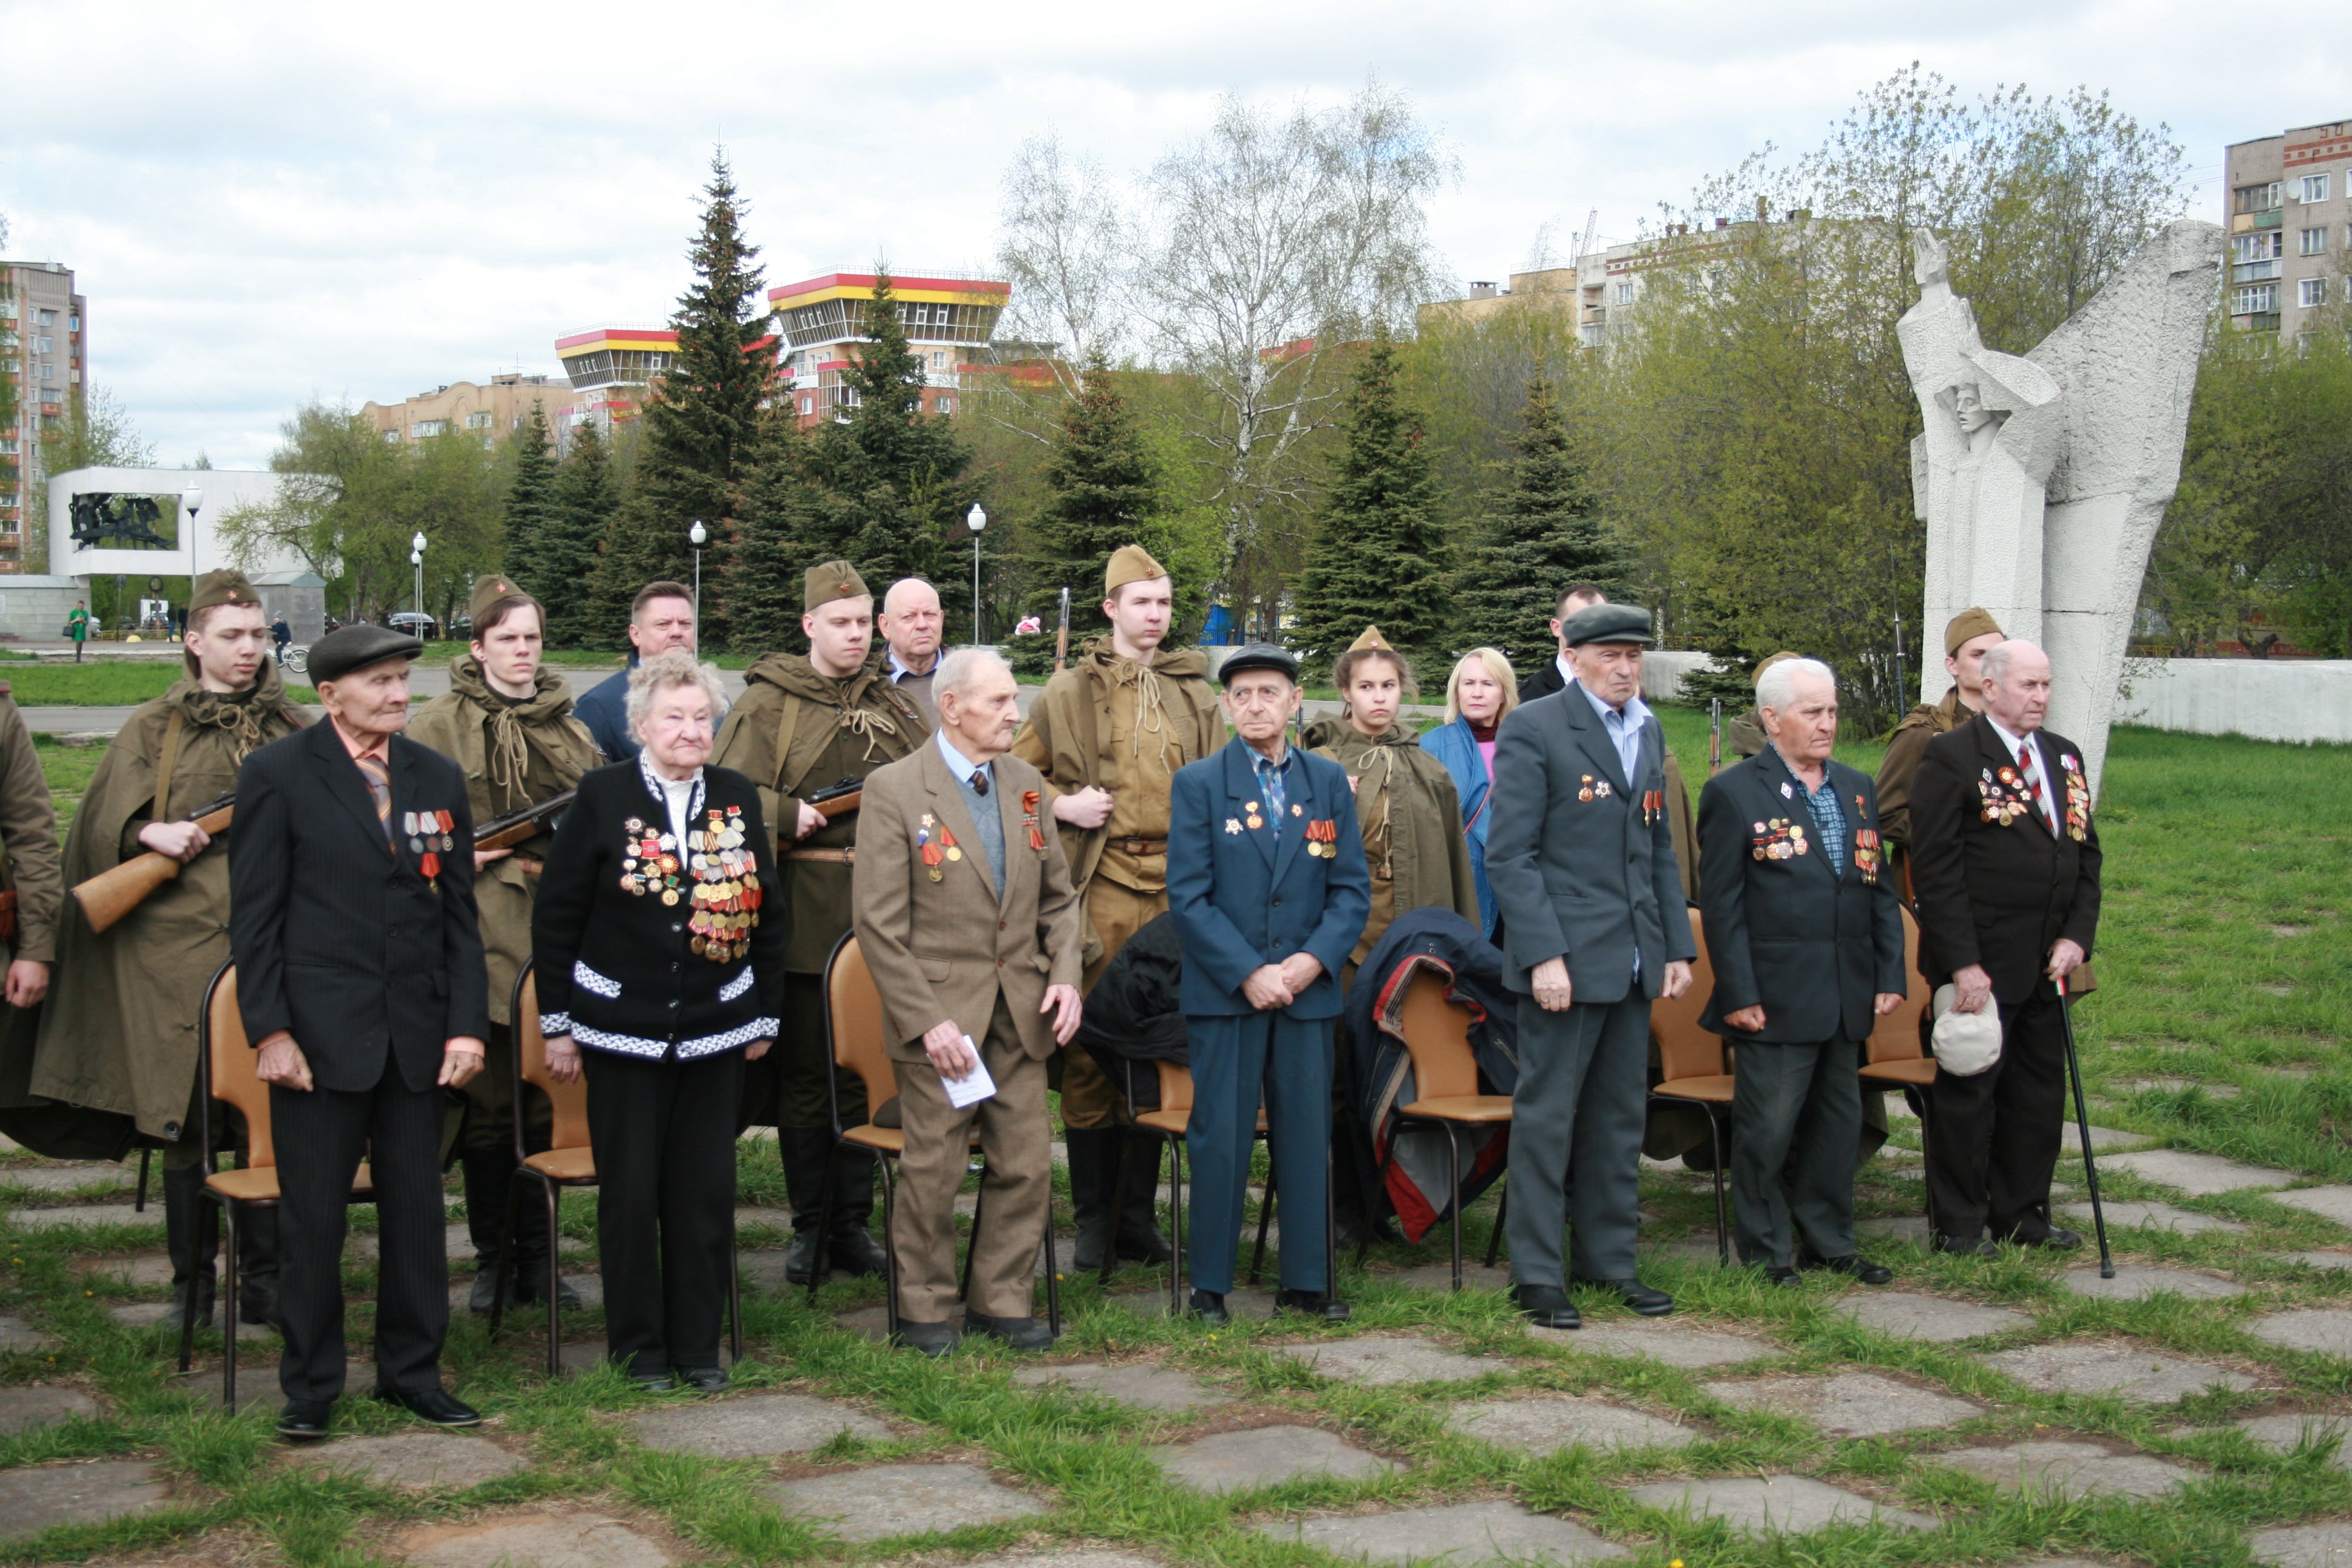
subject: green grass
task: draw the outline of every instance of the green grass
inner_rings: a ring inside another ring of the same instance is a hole
[[[2030,1325],[1960,1347],[1912,1343],[1860,1329],[1832,1310],[1841,1292],[1817,1280],[1790,1292],[1671,1253],[1644,1268],[1695,1323],[1759,1334],[1772,1360],[1732,1372],[1689,1372],[1528,1340],[1498,1294],[1411,1289],[1392,1270],[1444,1258],[1442,1229],[1420,1250],[1383,1249],[1345,1285],[1357,1316],[1345,1329],[1244,1320],[1217,1333],[1136,1310],[1157,1275],[1129,1268],[1108,1298],[1091,1278],[1065,1281],[1067,1358],[1156,1360],[1218,1384],[1236,1404],[1163,1415],[1011,1384],[1017,1358],[974,1349],[936,1364],[879,1347],[835,1319],[881,1300],[874,1281],[834,1282],[813,1311],[802,1292],[746,1292],[751,1356],[737,1387],[796,1389],[866,1406],[891,1423],[887,1442],[835,1444],[790,1471],[898,1459],[962,1458],[1036,1493],[1053,1510],[1032,1521],[852,1549],[774,1510],[762,1489],[774,1468],[649,1452],[624,1419],[649,1404],[608,1372],[550,1383],[533,1325],[519,1322],[498,1345],[460,1313],[445,1360],[452,1384],[494,1415],[491,1436],[529,1460],[527,1471],[473,1492],[410,1496],[325,1480],[281,1460],[259,1414],[229,1419],[175,1384],[161,1337],[114,1325],[104,1306],[163,1291],[131,1288],[121,1264],[160,1247],[160,1224],[76,1239],[53,1231],[0,1228],[0,1310],[58,1336],[56,1351],[0,1357],[0,1382],[70,1381],[107,1401],[102,1417],[0,1439],[0,1468],[115,1454],[151,1458],[175,1479],[171,1512],[39,1535],[0,1548],[7,1562],[250,1560],[343,1568],[397,1559],[401,1531],[573,1500],[667,1530],[696,1563],[961,1562],[1010,1550],[1108,1545],[1176,1563],[1325,1568],[1338,1560],[1258,1534],[1255,1525],[1283,1515],[1501,1498],[1562,1513],[1630,1549],[1629,1568],[1996,1565],[2063,1555],[2173,1568],[2243,1565],[2254,1529],[2352,1516],[2352,1481],[2323,1447],[2281,1457],[2251,1445],[2229,1422],[2250,1412],[2347,1409],[2352,1362],[2277,1349],[2248,1331],[2261,1315],[2294,1307],[2352,1308],[2352,1276],[2310,1268],[2291,1254],[2352,1243],[2345,1229],[2254,1193],[2187,1199],[2113,1170],[2102,1184],[2114,1199],[2149,1195],[2247,1225],[2244,1235],[2117,1231],[2121,1256],[2231,1276],[2248,1289],[2231,1300],[2086,1301],[2056,1283],[2068,1260],[2008,1253],[1997,1261],[1930,1257],[1883,1237],[1864,1248],[1899,1270],[1898,1287],[2012,1307]],[[2098,992],[2078,1012],[2097,1119],[2174,1143],[2284,1168],[2298,1181],[2352,1180],[2352,1058],[2345,1054],[2352,812],[2343,752],[2124,731],[2116,733],[2101,818],[2108,868]],[[1685,1477],[1808,1474],[1944,1521],[1922,1535],[1857,1524],[1803,1538],[1754,1539],[1634,1504],[1631,1488]],[[1276,1421],[1316,1423],[1409,1468],[1382,1480],[1307,1480],[1237,1496],[1201,1499],[1165,1482],[1147,1450],[1214,1429]],[[1730,1405],[1706,1385],[1762,1371],[1863,1370],[1977,1400],[1984,1413],[1958,1426],[1888,1438],[1839,1439],[1783,1409]],[[2259,1387],[2160,1407],[2032,1391],[1993,1370],[1986,1352],[2055,1339],[2106,1339],[2252,1372]],[[1933,1460],[1938,1452],[2032,1436],[2136,1448],[2195,1467],[2192,1484],[2163,1498],[2053,1502],[2014,1498]],[[1585,1394],[1684,1421],[1701,1435],[1690,1447],[1527,1457],[1448,1431],[1445,1407],[1463,1397]],[[1318,1381],[1270,1351],[1289,1341],[1380,1331],[1420,1334],[1506,1358],[1506,1370],[1463,1385],[1385,1387]],[[1658,1239],[1711,1236],[1710,1189],[1686,1172],[1646,1171],[1642,1186]],[[1898,1121],[1895,1144],[1857,1183],[1863,1215],[1916,1215],[1916,1124]],[[740,1203],[773,1208],[784,1200],[772,1144],[740,1148]],[[1669,734],[1694,781],[1704,776],[1705,723],[1695,713],[1664,710]],[[565,1200],[565,1251],[583,1260],[593,1249],[594,1198]],[[385,1407],[348,1400],[337,1421],[354,1433],[408,1429]],[[45,745],[40,755],[62,795],[98,752]],[[2155,1076],[2238,1087],[2236,1100],[2117,1087]],[[347,1267],[355,1337],[373,1321],[373,1267]],[[1468,1217],[1470,1245],[1482,1248],[1495,1213],[1492,1196]],[[1588,1317],[1623,1315],[1588,1294]],[[1870,767],[1875,747],[1840,750]]]
[[[50,664],[11,669],[5,677],[18,707],[50,706],[132,706],[163,695],[184,673],[179,660],[86,662],[79,665]],[[315,696],[310,685],[289,682],[285,689],[289,700],[300,702],[315,702]]]

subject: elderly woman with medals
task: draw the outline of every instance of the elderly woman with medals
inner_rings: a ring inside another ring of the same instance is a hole
[[[608,1354],[641,1389],[721,1388],[719,1335],[732,1241],[735,1134],[746,1061],[764,1055],[779,1032],[790,918],[779,895],[772,836],[751,779],[709,763],[723,700],[715,672],[681,649],[644,660],[631,675],[627,712],[640,756],[586,773],[549,851],[533,921],[534,966],[550,1073],[562,1082],[585,1075],[591,1132],[601,1179],[598,1226],[605,1287]]]

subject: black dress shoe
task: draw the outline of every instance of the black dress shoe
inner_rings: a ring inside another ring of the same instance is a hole
[[[709,1393],[721,1391],[728,1386],[730,1376],[726,1369],[717,1366],[677,1368],[675,1372],[675,1380],[697,1391]]]
[[[1767,1283],[1777,1287],[1794,1288],[1802,1285],[1801,1277],[1796,1268],[1777,1265],[1766,1265],[1763,1269]]]
[[[1276,1294],[1275,1311],[1277,1315],[1286,1311],[1319,1318],[1325,1321],[1339,1322],[1349,1321],[1351,1312],[1349,1306],[1321,1291],[1302,1289],[1279,1289]]]
[[[2056,1251],[2070,1251],[2078,1249],[2084,1245],[2082,1236],[2071,1230],[2053,1226],[2035,1237],[2013,1233],[2004,1239],[2020,1247],[2035,1248]]]
[[[1194,1320],[1214,1326],[1223,1326],[1231,1321],[1223,1294],[1194,1289],[1190,1293],[1187,1315]]]
[[[478,1265],[477,1274],[468,1293],[467,1310],[474,1315],[487,1317],[493,1311],[498,1273],[497,1265],[493,1262],[486,1265]],[[509,1306],[515,1305],[514,1299],[510,1293]]]
[[[925,1356],[937,1359],[951,1353],[961,1337],[960,1326],[951,1321],[919,1322],[901,1319],[899,1325],[899,1335],[904,1343]]]
[[[1991,1242],[1977,1237],[1958,1237],[1938,1233],[1932,1237],[1931,1248],[1934,1252],[1972,1257],[1983,1259],[1996,1259],[1999,1255],[1998,1249]]]
[[[1890,1268],[1863,1259],[1854,1254],[1831,1258],[1808,1257],[1801,1260],[1803,1267],[1848,1276],[1864,1284],[1881,1287],[1890,1282],[1895,1275]]]
[[[509,1307],[544,1305],[545,1262],[542,1258],[535,1262],[528,1261],[519,1265],[509,1288]],[[560,1309],[568,1311],[583,1310],[584,1304],[575,1289],[559,1274],[557,1284],[557,1299]]]
[[[1673,1310],[1674,1301],[1670,1295],[1645,1286],[1635,1278],[1615,1279],[1579,1279],[1572,1281],[1574,1287],[1601,1289],[1617,1295],[1628,1307],[1640,1315],[1654,1317],[1668,1315]]]
[[[1540,1327],[1558,1330],[1575,1330],[1580,1328],[1580,1315],[1563,1289],[1556,1286],[1515,1283],[1511,1288],[1514,1303],[1523,1317]]]
[[[815,1253],[817,1236],[814,1228],[795,1230],[788,1248],[785,1268],[786,1278],[789,1283],[804,1287],[810,1283]],[[828,1269],[837,1261],[828,1257]]]
[[[292,1442],[311,1442],[322,1440],[328,1436],[331,1412],[331,1402],[316,1400],[288,1400],[276,1424],[276,1430],[281,1437]]]
[[[992,1317],[968,1310],[964,1321],[965,1333],[994,1339],[1017,1352],[1040,1352],[1051,1349],[1055,1337],[1048,1327],[1034,1317],[1010,1318]]]
[[[888,1265],[887,1253],[871,1234],[861,1226],[850,1226],[835,1231],[829,1241],[827,1260],[829,1269],[860,1277],[886,1275]]]
[[[483,1418],[479,1413],[440,1388],[415,1392],[378,1387],[374,1396],[383,1401],[399,1405],[422,1420],[444,1427],[470,1427],[481,1424]]]
[[[670,1373],[629,1373],[629,1384],[635,1391],[649,1394],[665,1394],[677,1392],[678,1385]]]

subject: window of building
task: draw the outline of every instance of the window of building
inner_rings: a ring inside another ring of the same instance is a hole
[[[465,424],[467,430],[487,430],[492,426],[492,415],[488,412],[476,412],[467,415]]]
[[[37,339],[33,346],[36,352],[43,353],[54,353],[54,342],[52,338],[44,336]]]
[[[2278,308],[2278,292],[2276,284],[2263,284],[2239,288],[2232,291],[2231,314],[2236,315],[2262,314],[2275,311]]]
[[[55,363],[44,362],[40,367],[40,377],[45,381],[55,381],[57,373]]]
[[[949,415],[953,413],[953,398],[947,396],[941,396],[938,401],[938,411],[943,415]]]
[[[397,429],[390,429],[382,432],[382,439],[388,444],[398,444],[402,438],[401,434]]]
[[[2322,308],[2326,302],[2326,279],[2323,278],[2302,279],[2299,284],[2298,305],[2305,309]]]
[[[55,324],[56,313],[53,310],[42,309],[37,312],[37,324],[42,326],[51,326]]]
[[[430,419],[415,422],[411,428],[411,434],[415,438],[423,439],[439,436],[445,433],[447,427],[446,419]]]
[[[808,416],[814,413],[815,399],[812,396],[803,396],[799,399],[799,413],[803,416]]]
[[[1617,302],[1621,304],[1631,303],[1634,297],[1634,285],[1632,280],[1624,280],[1617,285]]]
[[[2303,228],[2299,232],[2299,254],[2305,257],[2325,255],[2327,249],[2328,231],[2326,226]]]
[[[69,331],[79,332],[81,325],[78,313],[69,317],[68,321]]]
[[[2260,233],[2236,236],[2232,239],[2233,261],[2242,264],[2279,258],[2283,253],[2283,237],[2277,230]]]
[[[2329,199],[2330,184],[2330,176],[2325,173],[2302,176],[2299,184],[2299,201],[2307,204],[2325,202]]]
[[[0,455],[15,455],[20,452],[20,445],[18,439],[13,437],[0,437]]]
[[[930,355],[930,364],[932,369],[945,369],[948,360],[948,353],[944,351],[934,351]]]

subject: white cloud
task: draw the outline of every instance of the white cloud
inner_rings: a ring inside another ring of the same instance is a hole
[[[205,449],[222,465],[265,459],[279,420],[305,395],[388,399],[503,368],[555,371],[552,338],[587,321],[664,317],[686,278],[684,253],[710,146],[724,139],[772,283],[887,254],[901,266],[984,266],[993,248],[998,174],[1019,141],[1050,126],[1115,169],[1140,171],[1160,149],[1203,128],[1221,93],[1336,101],[1372,72],[1407,91],[1461,157],[1462,183],[1434,205],[1434,237],[1463,276],[1498,277],[1521,262],[1546,218],[1564,245],[1597,206],[1603,236],[1630,236],[1643,216],[1763,141],[1804,147],[1869,83],[1917,58],[1971,93],[2019,79],[2047,91],[2088,82],[2144,120],[2167,121],[2215,176],[2223,142],[2352,112],[2352,12],[2303,15],[2292,44],[2178,1],[2063,0],[2037,6],[1684,3],[1591,11],[1516,1],[1459,10],[1379,0],[1115,8],[1058,1],[856,7],[610,4],[408,8],[21,1],[0,5],[13,70],[0,150],[0,197],[13,256],[68,261],[90,299],[94,380],[117,391],[169,462]]]

